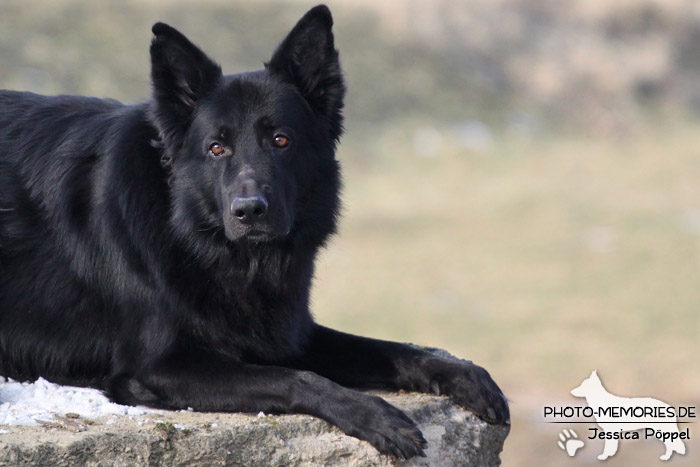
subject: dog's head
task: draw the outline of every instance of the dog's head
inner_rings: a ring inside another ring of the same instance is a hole
[[[318,6],[308,11],[279,46],[263,70],[225,76],[218,65],[174,28],[162,23],[154,24],[151,54],[154,99],[148,117],[159,132],[163,155],[162,160],[171,172],[172,219],[175,229],[187,229],[186,236],[225,234],[228,241],[266,242],[291,235],[315,235],[321,241],[334,230],[338,207],[339,171],[334,155],[336,144],[342,132],[342,110],[345,87],[332,32],[332,18],[327,6]]]
[[[571,390],[571,395],[578,397],[586,397],[597,392],[602,386],[601,380],[599,378],[596,370],[593,370],[590,376],[586,379],[577,387]]]

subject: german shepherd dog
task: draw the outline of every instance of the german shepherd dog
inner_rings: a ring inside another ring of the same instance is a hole
[[[600,427],[599,438],[605,439],[603,452],[598,456],[598,460],[604,460],[614,455],[618,450],[619,439],[638,439],[638,433],[633,437],[631,432],[644,429],[646,439],[658,432],[662,434],[665,451],[659,458],[664,461],[669,460],[674,451],[684,456],[686,448],[681,438],[676,416],[668,416],[661,419],[644,414],[645,409],[652,409],[661,410],[665,415],[673,408],[662,401],[647,397],[623,397],[612,394],[606,390],[595,369],[589,377],[570,392],[573,396],[585,398],[587,404],[593,411],[596,422]],[[621,413],[616,417],[613,410]],[[621,415],[622,411],[626,411],[627,415]],[[594,429],[594,436],[598,430]]]
[[[45,96],[13,91],[0,91],[0,375],[27,382],[42,377],[54,382],[100,388],[116,403],[170,409],[314,414],[350,435],[368,441],[381,452],[404,458],[422,455],[427,443],[411,419],[379,397],[350,389],[381,388],[443,394],[490,423],[505,423],[510,419],[506,400],[485,369],[465,361],[449,361],[412,346],[344,334],[315,323],[308,309],[315,255],[335,230],[339,208],[340,171],[334,151],[341,135],[345,86],[332,32],[332,16],[323,5],[311,9],[288,34],[262,70],[229,75],[176,29],[162,23],[154,24],[151,51],[152,100],[136,105],[80,96]]]

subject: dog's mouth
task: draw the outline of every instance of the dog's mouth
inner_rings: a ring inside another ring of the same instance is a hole
[[[231,240],[240,242],[241,241],[256,243],[263,243],[268,242],[278,237],[279,236],[269,232],[259,231],[251,231],[240,235],[228,238]]]
[[[228,222],[224,222],[224,228],[225,236],[229,241],[236,242],[264,243],[286,237],[290,233],[291,227],[276,227],[269,225],[259,225],[247,226],[238,224],[233,226]]]

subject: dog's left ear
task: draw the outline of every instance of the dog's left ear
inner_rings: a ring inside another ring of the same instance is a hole
[[[303,16],[279,46],[266,66],[269,72],[296,86],[313,109],[327,120],[334,138],[338,139],[342,132],[342,112],[345,87],[337,51],[334,46],[334,39],[332,31],[333,20],[329,10],[324,4],[313,8]]]
[[[155,104],[151,112],[151,118],[161,134],[167,138],[173,138],[177,135],[182,135],[198,100],[218,83],[222,75],[220,66],[210,59],[205,53],[192,43],[180,32],[165,23],[156,23],[152,29],[154,36],[150,47],[151,63],[151,74]]]

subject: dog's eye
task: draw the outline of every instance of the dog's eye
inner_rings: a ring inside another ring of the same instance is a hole
[[[281,148],[287,147],[290,141],[288,137],[282,134],[275,134],[273,138],[273,143],[276,147]]]
[[[216,143],[212,143],[209,149],[210,153],[214,156],[216,157],[221,156],[224,152],[224,147],[219,143],[214,142]]]

